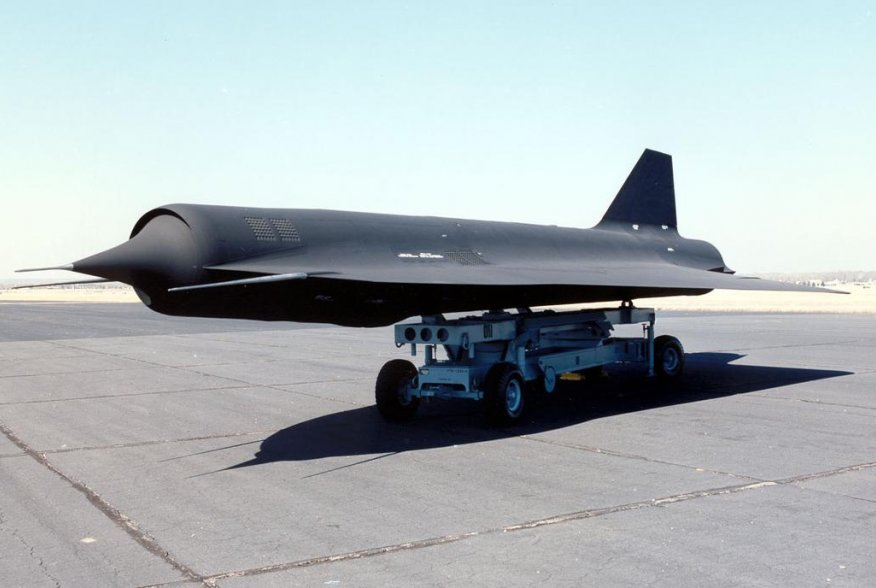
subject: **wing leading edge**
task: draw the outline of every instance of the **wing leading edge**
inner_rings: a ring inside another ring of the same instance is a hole
[[[572,269],[502,266],[479,267],[475,272],[468,268],[448,268],[439,270],[434,266],[427,268],[341,268],[337,271],[327,272],[296,266],[300,271],[290,273],[285,265],[278,260],[271,265],[238,263],[232,264],[236,272],[252,272],[260,277],[172,289],[181,291],[213,286],[242,286],[259,282],[300,280],[315,277],[332,280],[397,284],[472,286],[564,286],[710,290],[714,289],[846,293],[842,291],[754,277],[659,264],[644,264],[615,267],[604,266]]]

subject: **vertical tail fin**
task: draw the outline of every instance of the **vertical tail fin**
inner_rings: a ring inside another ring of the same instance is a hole
[[[663,225],[673,229],[677,228],[673,173],[671,156],[646,148],[597,227],[614,224]]]

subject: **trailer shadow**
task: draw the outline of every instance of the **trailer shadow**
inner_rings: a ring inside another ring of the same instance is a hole
[[[737,395],[852,374],[847,371],[743,365],[732,364],[742,355],[728,353],[688,353],[684,377],[668,386],[654,379],[644,379],[640,368],[633,369],[617,368],[609,371],[608,376],[580,382],[561,382],[556,392],[529,411],[526,422],[508,428],[493,428],[485,423],[477,405],[469,401],[437,401],[424,404],[415,420],[404,423],[388,423],[382,420],[374,406],[363,407],[327,415],[299,423],[277,432],[265,439],[252,459],[226,468],[234,469],[282,461],[304,461],[340,456],[371,456],[366,461],[397,453],[481,442],[544,432],[616,415]]]

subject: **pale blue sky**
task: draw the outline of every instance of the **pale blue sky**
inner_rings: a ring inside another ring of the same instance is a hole
[[[742,273],[876,268],[876,2],[292,2],[28,2],[0,4],[0,192],[2,196],[0,277],[10,277],[15,268],[70,262],[125,240],[138,216],[152,207],[171,202],[342,209],[518,221],[586,227],[596,224],[643,148],[652,147],[674,156],[680,232],[686,236],[707,239],[720,248],[728,264]]]

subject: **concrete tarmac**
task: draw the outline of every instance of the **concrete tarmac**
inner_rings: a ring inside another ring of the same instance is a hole
[[[867,315],[669,314],[658,316],[657,331],[680,337],[688,353],[685,377],[671,389],[661,388],[636,369],[620,368],[592,381],[566,382],[518,428],[487,427],[473,402],[429,402],[411,424],[385,424],[373,406],[373,380],[384,361],[410,354],[393,346],[391,330],[163,318],[138,305],[2,304],[0,318],[0,586],[533,586],[873,586],[876,576],[876,317]]]

